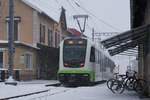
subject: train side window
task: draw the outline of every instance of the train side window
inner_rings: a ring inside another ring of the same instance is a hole
[[[91,47],[90,60],[90,62],[95,62],[95,48],[93,47]]]

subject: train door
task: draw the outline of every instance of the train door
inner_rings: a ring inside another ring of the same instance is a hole
[[[104,80],[104,56],[101,52],[100,54],[100,67],[101,79]]]
[[[95,50],[95,54],[96,62],[95,61],[96,67],[95,65],[96,69],[95,67],[95,72],[96,78],[95,76],[96,80],[97,81],[103,80],[101,78],[100,68],[99,59],[99,52],[96,48]]]
[[[3,66],[3,52],[0,52],[0,68],[4,67]]]
[[[95,48],[93,47],[91,47],[90,58],[90,62],[91,62],[93,67],[91,68],[94,68],[95,71],[95,58],[96,60],[95,55]]]
[[[90,66],[91,66],[93,72],[94,72],[94,75],[95,75],[95,66],[97,65],[95,64],[95,48],[94,47],[91,47],[91,51],[90,51]],[[95,77],[95,76],[94,77]]]

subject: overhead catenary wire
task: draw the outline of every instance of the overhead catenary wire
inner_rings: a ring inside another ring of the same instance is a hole
[[[74,0],[73,1],[77,7],[81,8],[83,10],[88,13],[92,16],[94,17],[99,21],[113,29],[118,30],[116,31],[121,31],[121,29],[117,28],[103,20],[98,17],[90,11],[81,6],[81,5]]]
[[[59,13],[58,12],[59,9],[57,9],[53,6],[49,4],[51,3],[47,2],[41,2],[43,0],[37,0],[40,1],[40,2],[35,2],[39,5],[41,5],[41,3],[45,6],[43,7],[47,9],[52,8],[55,13]],[[61,6],[58,4],[57,2],[58,6]]]
[[[70,7],[73,11],[72,14],[69,18],[71,21],[72,19],[72,26],[75,26],[73,27],[78,28],[77,24],[75,24],[75,21],[72,16],[73,16],[74,13],[73,12],[77,13],[75,14],[79,13],[73,5],[69,0],[65,0]],[[69,13],[69,15],[70,15],[70,14]]]
[[[58,6],[62,7],[63,5],[62,6],[58,0],[55,0],[55,2],[56,2]]]
[[[58,0],[54,0],[57,1],[55,2],[59,4]]]
[[[73,12],[76,12],[74,14],[79,14],[79,11],[77,9],[75,5],[73,5],[74,3],[69,0],[65,0],[67,4],[68,3],[68,6],[70,6],[70,9],[72,9]],[[78,27],[76,24],[74,24],[77,29]],[[55,2],[59,2],[58,0],[55,0]],[[72,20],[72,17],[71,20]],[[75,6],[75,7],[74,7]],[[85,11],[84,11],[85,12]],[[73,13],[72,13],[73,14]],[[91,17],[92,18],[92,17]],[[75,20],[74,20],[75,21]],[[74,22],[73,22],[74,23]]]
[[[66,0],[69,5],[69,7],[70,5],[72,9],[77,13],[79,12],[76,10],[76,9],[69,0]]]

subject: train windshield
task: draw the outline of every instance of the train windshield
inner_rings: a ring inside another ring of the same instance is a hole
[[[86,49],[87,43],[85,39],[77,39],[71,40],[72,39],[68,40],[65,40],[63,50],[63,56],[64,66],[67,67],[76,67],[74,68],[79,67],[83,67],[85,62]]]

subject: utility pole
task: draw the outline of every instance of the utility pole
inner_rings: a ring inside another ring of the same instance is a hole
[[[17,84],[13,78],[13,74],[14,60],[14,0],[9,0],[9,21],[8,19],[9,27],[9,31],[8,35],[9,33],[8,38],[8,66],[9,64],[8,73],[9,76],[6,82],[5,83],[5,84],[16,85],[17,85]]]

